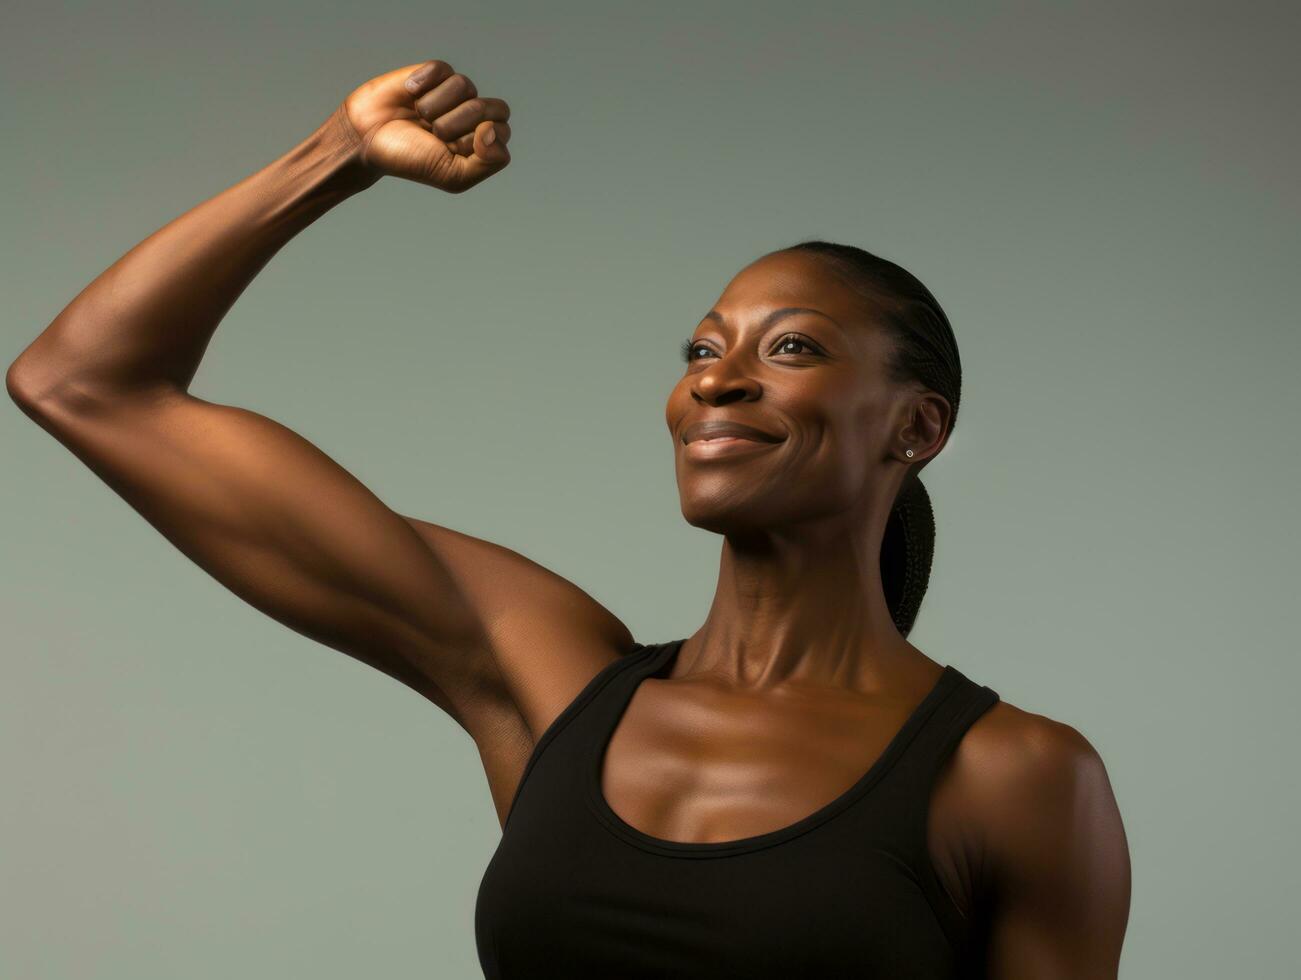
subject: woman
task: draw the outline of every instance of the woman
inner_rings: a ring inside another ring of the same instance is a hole
[[[718,586],[706,623],[685,639],[646,645],[580,588],[510,550],[391,510],[317,448],[263,415],[195,398],[187,390],[218,321],[277,249],[330,208],[388,174],[460,194],[508,165],[509,107],[438,59],[382,74],[353,91],[314,133],[275,162],[166,225],[127,253],[83,291],[10,367],[10,395],[180,549],[231,590],[286,625],[388,673],[444,709],[476,742],[504,832],[477,896],[475,938],[488,977],[1115,977],[1129,905],[1129,865],[1124,833],[1101,759],[1075,729],[1001,702],[994,691],[929,658],[906,640],[927,582],[934,526],[918,472],[943,448],[959,408],[960,366],[951,330],[929,291],[899,267],[847,246],[813,242],[761,256],[731,281],[684,347],[685,369],[666,406],[684,517],[724,538]]]

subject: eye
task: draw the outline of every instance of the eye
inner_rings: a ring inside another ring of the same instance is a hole
[[[696,344],[689,338],[682,342],[680,349],[680,354],[682,361],[689,362],[700,359],[692,356],[695,351],[699,349],[709,350],[702,344]]]
[[[788,334],[779,340],[774,348],[774,352],[787,353],[803,353],[799,351],[782,351],[781,349],[792,344],[806,348],[808,352],[820,354],[820,351],[809,342],[794,334]]]
[[[812,344],[795,334],[789,334],[782,337],[772,349],[777,353],[796,354],[811,353],[819,356],[822,352]],[[690,338],[681,342],[680,353],[681,359],[687,364],[704,358],[692,356],[698,351],[703,350],[708,355],[712,354],[709,347],[702,343],[695,343]],[[802,351],[781,350],[790,345],[806,348]]]

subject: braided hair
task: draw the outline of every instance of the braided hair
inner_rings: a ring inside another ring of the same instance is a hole
[[[961,364],[953,330],[945,313],[927,287],[901,266],[854,246],[811,239],[776,251],[812,254],[824,259],[847,286],[865,296],[880,313],[880,321],[895,343],[887,368],[888,377],[894,382],[918,382],[948,400],[951,408],[949,433],[956,423],[961,390]],[[930,498],[915,471],[910,470],[893,504],[883,537],[880,566],[886,601],[896,626],[905,638],[914,624],[929,581],[935,542],[935,524]]]

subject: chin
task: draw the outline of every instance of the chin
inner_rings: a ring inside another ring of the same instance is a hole
[[[726,536],[736,536],[763,531],[771,525],[771,516],[753,501],[743,499],[725,489],[722,493],[709,495],[697,494],[681,496],[681,511],[684,519],[691,526]]]

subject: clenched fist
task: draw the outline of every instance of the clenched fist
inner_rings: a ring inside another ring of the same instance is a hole
[[[360,140],[360,159],[367,172],[376,179],[389,175],[410,179],[452,193],[461,193],[502,169],[511,161],[507,147],[510,109],[505,100],[480,96],[473,82],[444,61],[432,60],[396,69],[369,80],[350,93],[334,114],[339,124],[349,128],[347,138]]]

